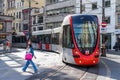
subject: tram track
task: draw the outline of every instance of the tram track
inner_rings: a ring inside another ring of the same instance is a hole
[[[56,70],[56,71],[51,74],[48,75],[44,78],[40,80],[49,80],[49,78],[50,78],[56,74],[57,73],[64,69],[67,65],[65,64],[66,65],[62,66]]]
[[[80,68],[78,71],[81,72],[79,79],[77,76],[75,79],[70,79],[73,80],[97,80],[98,74],[98,68],[95,69],[91,67],[86,67],[85,70],[82,71]],[[39,79],[42,80],[56,80],[51,78],[54,76],[56,76],[56,74],[57,74],[63,70],[67,67],[70,67],[67,65],[65,65],[63,66],[57,70],[55,70],[57,71],[52,74],[47,76],[43,79]],[[64,79],[58,79],[61,80],[66,80]],[[72,71],[68,70],[70,71],[66,73],[68,73]],[[74,75],[78,75],[80,74],[76,74]],[[73,76],[72,74],[71,76]],[[94,69],[94,70],[93,71],[93,69]]]
[[[25,80],[31,80],[29,79],[36,80],[97,80],[98,72],[97,68],[98,69],[99,68],[93,67],[85,67],[87,68],[78,66],[77,67],[75,66],[68,65],[64,65],[58,68],[53,71],[53,70],[46,72],[41,73],[36,75],[34,75],[28,79]],[[94,69],[95,68],[97,69]]]
[[[51,74],[46,76],[45,78],[39,80],[56,80],[54,79],[50,79],[58,73],[65,69],[67,67],[71,67],[69,65],[65,65],[59,68],[54,72]],[[73,80],[83,80],[83,79],[87,74],[87,72],[89,68],[85,68],[87,69],[83,71],[81,75],[80,73],[81,76],[80,79],[77,78]],[[71,72],[70,69],[68,73]],[[76,75],[78,75],[77,73]],[[61,78],[60,80],[62,80]],[[80,69],[79,70],[80,72]]]
[[[83,76],[78,79],[80,80],[97,80],[98,75],[99,71],[98,68],[99,70],[98,66],[93,67],[95,66],[91,67],[88,67],[86,71],[85,70],[84,74],[81,75]]]
[[[79,80],[84,80],[82,79],[86,76],[88,68],[87,68],[86,72],[83,73]]]
[[[106,76],[105,80],[112,80],[110,79],[111,75],[111,71],[109,67],[104,61],[105,60],[101,60],[102,64],[105,66],[106,70]]]

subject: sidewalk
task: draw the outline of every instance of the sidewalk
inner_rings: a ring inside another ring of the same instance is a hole
[[[13,48],[11,53],[8,53],[0,55],[0,64],[1,62],[0,69],[0,73],[2,73],[4,74],[1,74],[0,79],[1,80],[24,80],[28,78],[32,75],[34,75],[34,69],[33,71],[31,64],[29,67],[26,72],[22,72],[22,68],[26,61],[24,59],[25,54],[26,50],[24,49]],[[37,66],[38,70],[38,72],[44,71],[44,69],[50,68],[54,66],[59,66],[63,65],[61,61],[60,60],[60,55],[52,52],[47,52],[43,51],[35,50],[35,54],[37,58],[38,59],[34,59],[33,57],[33,60]],[[7,73],[6,71],[7,69]]]
[[[112,50],[108,50],[107,54],[106,52],[107,57],[118,58],[120,58],[120,50],[118,51]]]

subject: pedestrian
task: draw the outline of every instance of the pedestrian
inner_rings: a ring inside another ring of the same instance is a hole
[[[8,39],[6,42],[6,51],[9,52],[10,50],[10,41]]]
[[[106,40],[105,45],[105,46],[107,53],[109,48],[109,44],[108,40]]]
[[[40,40],[38,44],[38,49],[42,50],[40,49],[42,49],[42,44]]]
[[[24,73],[29,65],[30,64],[31,64],[33,68],[35,73],[37,73],[37,68],[33,61],[32,60],[31,58],[31,60],[27,60],[26,63],[22,69]],[[34,53],[34,51],[31,44],[29,44],[26,50],[26,52],[30,52],[32,54],[32,58],[34,57],[36,60],[36,57]]]
[[[114,46],[115,51],[118,51],[119,50],[119,46],[120,46],[118,41],[117,40]]]
[[[106,56],[106,49],[105,42],[103,42],[102,45],[102,52],[101,56],[107,57]]]

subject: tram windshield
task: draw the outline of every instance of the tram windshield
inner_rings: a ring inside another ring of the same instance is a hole
[[[73,26],[75,38],[76,42],[78,46],[78,47],[82,53],[85,53],[86,49],[87,51],[88,49],[91,54],[94,50],[97,42],[97,31],[98,25],[97,18],[94,16],[74,16],[76,17],[72,17]]]

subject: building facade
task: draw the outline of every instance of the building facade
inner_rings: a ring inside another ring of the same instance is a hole
[[[119,40],[120,42],[120,0],[117,0],[116,3],[117,3],[116,6],[116,14],[115,18],[116,16],[115,25],[116,23],[115,28],[115,32],[116,36]]]
[[[28,1],[24,1],[24,9],[22,11],[23,19],[22,20],[23,28],[23,32],[27,32],[32,34],[33,31],[42,30],[43,30],[43,25],[42,23],[41,25],[40,19],[44,18],[43,17],[43,10],[42,9],[44,5],[45,1],[43,0],[29,0],[29,3]],[[43,21],[41,22],[43,23]]]
[[[33,17],[32,14],[33,16],[32,12],[33,14],[33,9],[37,9],[38,7],[38,9],[44,6],[44,2],[46,1],[43,0],[1,0],[1,2],[2,2],[0,6],[4,5],[3,6],[3,9],[2,8],[1,6],[1,11],[2,13],[2,10],[4,10],[3,12],[5,16],[6,15],[9,16],[13,16],[12,26],[11,26],[13,34],[13,35],[10,36],[14,38],[13,40],[23,41],[23,40],[22,38],[16,39],[16,37],[17,37],[22,34],[23,34],[25,30],[29,31],[29,28],[30,26],[32,31],[34,27],[32,27],[32,21]],[[29,27],[29,23],[31,23],[30,25]],[[38,15],[41,14],[40,12]],[[29,18],[30,15],[30,20]],[[43,30],[43,25],[42,28]],[[18,36],[13,36],[16,35]]]
[[[44,16],[44,11],[43,13],[44,7],[40,7],[42,8],[36,8],[32,9],[31,13],[32,19],[32,30],[35,31],[43,30],[44,24],[44,18],[43,20]]]
[[[77,13],[76,6],[77,3],[76,0],[46,0],[45,11],[45,25],[44,29],[49,29],[53,28],[60,27],[63,20],[66,15],[71,14]],[[79,0],[78,1],[79,3]]]
[[[7,10],[4,10],[4,14],[6,15],[13,16],[14,17],[12,27],[14,31],[18,32],[19,35],[19,32],[24,32],[22,31],[26,30],[26,24],[29,25],[29,11],[26,13],[24,12],[25,10],[30,10],[30,8],[32,13],[32,9],[35,8],[39,8],[44,6],[44,0],[4,0],[4,5],[5,3],[4,8],[5,9]],[[24,18],[27,17],[26,19]],[[31,16],[31,13],[30,14]]]

